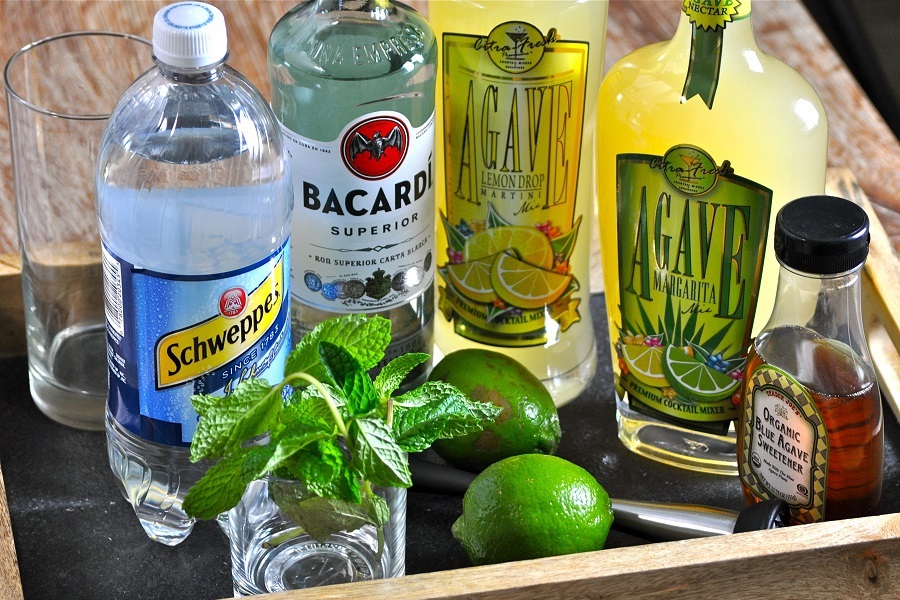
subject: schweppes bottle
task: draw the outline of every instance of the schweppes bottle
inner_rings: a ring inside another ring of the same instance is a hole
[[[279,128],[263,96],[225,63],[227,44],[223,14],[210,5],[194,2],[169,5],[157,14],[153,33],[155,68],[143,75],[123,97],[109,120],[99,153],[97,201],[102,236],[108,342],[109,388],[107,424],[110,464],[150,538],[174,546],[189,534],[194,522],[182,511],[181,500],[207,466],[189,463],[189,448],[199,419],[189,400],[193,394],[227,395],[250,376],[280,382],[291,341],[289,317],[289,240],[292,188]]]
[[[777,280],[770,223],[779,208],[791,199],[824,192],[828,123],[821,103],[812,87],[790,67],[759,49],[753,37],[750,0],[683,0],[679,27],[672,40],[642,48],[620,60],[606,75],[599,94],[598,137],[599,222],[612,360],[616,383],[619,436],[626,446],[638,453],[666,463],[708,472],[737,474],[734,428],[740,386],[750,340],[771,311]],[[658,10],[656,3],[646,3],[646,10]]]

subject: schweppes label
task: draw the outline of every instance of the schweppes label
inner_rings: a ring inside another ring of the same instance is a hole
[[[268,256],[242,269],[210,275],[190,276],[149,271],[122,259],[105,246],[103,255],[110,382],[109,408],[114,418],[132,433],[153,442],[177,446],[189,446],[196,429],[198,417],[189,399],[195,394],[226,395],[232,393],[241,381],[251,378],[262,378],[274,384],[283,379],[284,365],[290,349],[289,302],[289,247],[287,243]]]
[[[228,364],[251,348],[274,323],[281,311],[284,299],[283,258],[262,284],[249,294],[241,287],[232,287],[224,291],[217,304],[218,313],[198,325],[170,333],[160,338],[157,344],[155,356],[156,372],[156,385],[159,389],[181,384],[214,371]]]

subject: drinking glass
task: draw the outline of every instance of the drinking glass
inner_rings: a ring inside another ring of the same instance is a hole
[[[103,429],[107,388],[107,357],[100,242],[93,196],[97,149],[108,117],[123,91],[152,64],[150,42],[128,34],[99,31],[78,31],[49,37],[24,46],[9,59],[4,70],[10,133],[15,197],[22,268],[22,281],[30,387],[33,399],[42,412],[59,423],[86,429]]]
[[[219,517],[219,522],[230,541],[234,596],[249,595],[400,576],[405,574],[406,489],[374,487],[375,493],[385,499],[390,511],[390,519],[380,531],[370,523],[352,531],[333,534],[324,542],[319,542],[309,535],[279,507],[273,499],[286,496],[301,497],[308,494],[301,482],[274,478],[267,478],[251,482],[237,506]]]

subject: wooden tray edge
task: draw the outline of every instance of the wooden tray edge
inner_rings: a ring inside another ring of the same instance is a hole
[[[0,470],[0,600],[22,600],[23,596],[17,558],[11,526],[4,481]]]
[[[897,570],[900,559],[900,515],[884,515],[686,541],[663,543],[410,576],[397,578],[268,595],[272,600],[320,600],[353,597],[382,597],[397,600],[567,598],[768,598],[808,598],[843,600],[847,598],[892,597],[900,590],[900,580],[890,575]]]

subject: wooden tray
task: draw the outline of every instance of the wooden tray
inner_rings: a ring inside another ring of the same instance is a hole
[[[406,576],[402,578],[280,594],[269,597],[289,599],[381,596],[395,598],[556,598],[563,594],[575,598],[685,598],[708,597],[781,598],[812,597],[826,599],[839,599],[875,596],[900,597],[900,581],[890,575],[900,567],[900,513],[723,537],[618,548],[583,554]],[[865,292],[871,346],[888,405],[896,410],[895,394],[899,391],[897,344],[900,333],[896,313],[898,283],[896,258],[876,216],[849,171],[830,171],[829,192],[853,199],[868,209],[872,220],[872,241]],[[0,600],[19,600],[23,597],[2,477],[0,472]],[[895,417],[886,411],[886,420]],[[671,471],[677,480],[678,470]]]

